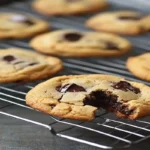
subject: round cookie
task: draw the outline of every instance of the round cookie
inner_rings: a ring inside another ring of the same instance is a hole
[[[137,77],[144,80],[149,81],[150,81],[150,53],[146,53],[144,54],[132,57],[129,57],[127,61],[126,65],[129,70],[130,71]]]
[[[43,14],[48,15],[61,15],[78,14],[84,14],[86,13],[99,11],[105,9],[107,5],[107,2],[104,0],[53,0],[35,0],[32,5],[33,8],[37,11]]]
[[[11,38],[27,38],[37,34],[40,33],[47,31],[49,28],[49,27],[48,23],[40,19],[38,19],[32,16],[28,16],[23,14],[9,13],[0,13],[0,39]]]
[[[136,35],[150,30],[150,15],[142,15],[142,14],[135,11],[119,11],[115,12],[110,12],[102,13],[92,17],[91,18],[87,20],[86,25],[91,28],[97,30],[109,32],[121,34],[132,35]]]
[[[136,119],[145,116],[150,115],[150,87],[140,83],[128,81],[122,78],[116,76],[104,75],[96,74],[98,75],[84,75],[64,76],[56,77],[49,80],[38,85],[26,94],[26,104],[36,109],[51,115],[60,116],[58,117],[67,118],[81,120],[87,120],[89,121],[95,118],[95,114],[98,108],[103,108],[110,112],[114,112],[117,116],[132,119]]]
[[[8,49],[1,49],[0,52],[0,83],[14,82],[19,81],[29,81],[46,78],[50,76],[51,76],[59,71],[63,68],[62,63],[60,59],[54,57],[46,56],[33,52],[27,50],[14,48],[10,48]]]
[[[116,35],[104,33],[90,32],[83,32],[75,30],[59,30],[37,36],[31,40],[30,44],[34,49],[43,53],[57,55],[61,56],[78,57],[90,57],[94,56],[101,57],[109,57],[118,56],[122,55],[126,53],[131,49],[131,45],[129,41]]]

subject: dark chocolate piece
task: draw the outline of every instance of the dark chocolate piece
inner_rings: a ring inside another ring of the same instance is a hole
[[[118,96],[117,95],[113,95],[112,92],[108,91],[95,91],[97,92],[93,92],[88,96],[86,97],[83,103],[85,104],[83,105],[90,105],[96,107],[101,107],[108,110],[109,111],[115,112],[119,111],[121,113],[125,115],[130,115],[132,114],[134,110],[129,110],[126,105],[117,101],[118,100]]]
[[[85,92],[86,91],[83,87],[73,83],[74,84],[67,84],[61,87],[61,86],[56,87],[56,89],[57,91],[62,93],[71,92]]]
[[[79,33],[68,33],[64,35],[64,39],[68,41],[75,42],[81,39],[82,37],[83,36]]]
[[[135,93],[136,94],[140,93],[140,89],[132,86],[131,84],[125,81],[121,81],[117,83],[116,83],[112,86],[113,88],[125,91],[128,91],[129,90]]]
[[[8,56],[4,56],[3,59],[5,61],[10,62],[15,60],[16,58],[15,57],[11,55],[6,55]]]
[[[115,43],[109,42],[105,42],[106,46],[106,50],[107,49],[119,50],[119,48]]]
[[[84,101],[84,105],[89,105],[97,107],[103,107],[101,106],[106,107],[108,106],[106,105],[108,105],[116,101],[117,101],[117,99],[118,97],[114,95],[111,94],[111,92],[105,91],[106,92],[102,91],[95,91],[97,92],[93,92],[87,97],[86,98]]]

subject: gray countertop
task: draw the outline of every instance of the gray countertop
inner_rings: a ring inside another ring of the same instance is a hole
[[[82,144],[68,140],[61,138],[55,136],[51,134],[48,130],[38,126],[27,123],[23,121],[0,115],[0,150],[100,150],[99,148],[95,148],[84,144]],[[133,149],[133,147],[129,149],[132,150],[149,150],[150,148],[150,139],[147,143],[146,141],[147,144],[137,145]]]
[[[27,122],[10,117],[0,114],[0,150],[78,150],[76,149],[85,150],[96,150],[99,148],[93,148],[93,147],[82,144],[68,140],[58,137],[55,136],[50,133],[49,130],[42,127],[37,126]],[[12,113],[14,110],[15,112],[14,107],[7,107],[8,103],[2,102],[0,102],[0,110],[3,110],[7,112],[7,110],[8,108],[10,112],[12,109]],[[25,113],[27,112],[23,112],[21,113]]]

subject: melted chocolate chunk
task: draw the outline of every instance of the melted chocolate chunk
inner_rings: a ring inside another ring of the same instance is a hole
[[[118,46],[114,43],[110,42],[105,42],[106,46],[106,50],[107,49],[119,50]]]
[[[4,56],[3,59],[5,61],[10,62],[15,60],[16,58],[15,57],[11,55],[6,55],[8,56]]]
[[[87,97],[86,98],[84,101],[84,105],[89,105],[97,107],[107,107],[107,105],[108,105],[116,101],[117,101],[117,99],[118,97],[114,95],[110,94],[112,93],[107,91],[106,92],[102,91],[97,91],[95,92],[94,92]]]
[[[119,102],[117,102],[118,96],[114,95],[109,91],[97,91],[90,94],[90,95],[86,97],[83,103],[85,104],[83,105],[90,105],[96,107],[101,107],[110,111],[115,112],[119,111],[120,112],[125,115],[131,115],[133,112],[133,110],[129,110],[125,105]]]
[[[142,16],[138,15],[136,16],[119,16],[118,18],[121,20],[138,20],[142,19]]]
[[[21,15],[15,15],[11,17],[10,20],[14,22],[18,22],[27,24],[28,25],[33,25],[34,23],[34,22],[30,20],[30,19],[25,16]]]
[[[67,84],[61,87],[61,86],[56,87],[56,89],[57,91],[62,93],[71,92],[85,92],[86,90],[81,86],[77,85],[73,83],[74,84]]]
[[[131,84],[125,81],[121,81],[117,83],[112,86],[113,88],[118,89],[125,91],[128,91],[129,90],[135,93],[136,94],[140,93],[140,89],[132,86]]]
[[[82,37],[83,36],[79,33],[68,33],[64,35],[64,39],[68,41],[74,42],[80,40]]]

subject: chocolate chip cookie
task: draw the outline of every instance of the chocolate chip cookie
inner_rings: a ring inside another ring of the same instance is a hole
[[[128,59],[126,65],[129,70],[130,71],[137,77],[147,81],[150,81],[150,53],[146,53],[141,55],[130,57]]]
[[[7,13],[0,13],[0,39],[9,38],[25,38],[30,37],[39,33],[41,33],[46,31],[50,28],[49,27],[48,23],[40,19],[38,19],[32,16],[28,16],[23,14]]]
[[[144,15],[135,11],[119,11],[115,12],[110,12],[102,13],[92,17],[91,18],[87,20],[86,25],[91,28],[97,30],[103,31],[116,33],[120,34],[135,35],[140,34],[144,32],[146,32],[150,30],[150,15]]]
[[[21,49],[14,48],[11,48],[7,49],[1,49],[0,52],[0,83],[14,82],[19,81],[29,81],[46,78],[56,73],[62,69],[62,63],[59,59],[54,57],[50,57],[38,54],[37,53]]]
[[[59,30],[37,36],[31,40],[30,44],[35,50],[48,54],[50,54],[62,56],[83,57],[90,57],[94,56],[101,57],[107,57],[118,56],[122,55],[126,53],[131,49],[131,45],[129,41],[116,35],[104,33],[88,32],[83,32],[75,30]]]
[[[32,5],[35,10],[43,14],[48,15],[61,15],[78,14],[83,14],[93,12],[99,11],[105,9],[107,6],[107,2],[104,0],[53,0],[35,0]]]
[[[38,85],[26,94],[26,103],[30,106],[36,109],[51,115],[60,116],[58,117],[67,118],[81,120],[90,120],[94,119],[96,111],[100,108],[103,108],[110,112],[114,112],[117,116],[132,119],[136,119],[140,117],[150,115],[150,87],[147,86],[141,83],[131,82],[119,77],[107,75],[102,75],[99,74],[95,75],[86,75],[64,76],[56,77]]]

